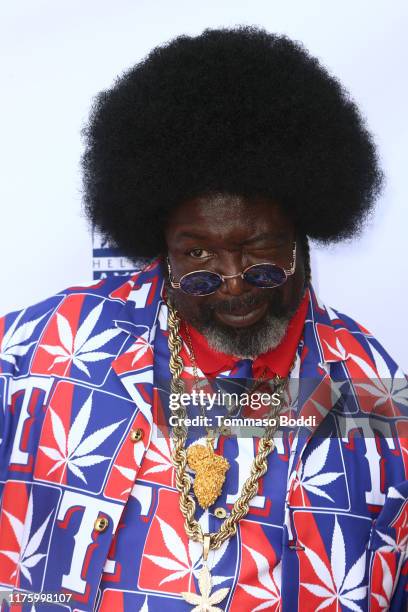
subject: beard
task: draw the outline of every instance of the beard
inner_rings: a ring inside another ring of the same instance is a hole
[[[193,317],[186,316],[183,312],[182,301],[178,299],[178,292],[168,285],[167,293],[172,303],[187,322],[194,326],[198,331],[204,335],[209,345],[216,351],[232,355],[241,359],[254,359],[259,355],[277,347],[284,338],[290,321],[297,309],[302,299],[302,294],[289,306],[284,303],[283,296],[279,290],[265,290],[266,293],[244,297],[236,297],[229,300],[222,300],[208,304],[202,304],[199,309],[199,314]],[[260,320],[249,326],[236,328],[224,324],[215,318],[215,313],[237,314],[244,309],[250,307],[254,309],[266,303],[267,309],[265,314]]]

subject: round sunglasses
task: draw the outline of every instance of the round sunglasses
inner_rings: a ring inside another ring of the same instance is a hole
[[[242,272],[234,275],[224,275],[208,270],[199,270],[188,273],[182,276],[178,282],[174,282],[169,260],[167,257],[167,263],[170,283],[173,288],[180,289],[185,293],[190,295],[201,296],[209,295],[216,292],[226,279],[236,278],[240,277],[248,283],[259,288],[274,288],[284,284],[289,276],[294,274],[296,263],[296,243],[294,243],[293,254],[293,261],[292,266],[288,269],[283,268],[275,264],[266,262],[252,265],[243,270]]]

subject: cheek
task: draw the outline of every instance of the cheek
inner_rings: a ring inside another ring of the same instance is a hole
[[[285,305],[291,307],[297,304],[300,300],[303,294],[304,276],[303,272],[298,274],[297,274],[290,278],[288,280],[283,287],[282,297]]]
[[[175,291],[173,294],[173,300],[180,315],[184,317],[189,319],[193,319],[199,316],[203,305],[206,301],[205,298],[198,298],[191,297],[187,295],[180,291]]]

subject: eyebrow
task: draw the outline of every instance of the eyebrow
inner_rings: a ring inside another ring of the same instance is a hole
[[[258,235],[243,242],[242,244],[246,245],[261,241],[267,239],[273,239],[271,240],[281,239],[286,237],[286,234],[283,232],[267,232]]]
[[[191,232],[183,231],[185,232],[181,232],[178,236],[179,239],[184,238],[189,238],[196,239],[200,240],[208,238],[208,236],[202,234]]]
[[[281,239],[286,237],[286,234],[283,232],[265,232],[247,240],[242,242],[241,244],[246,245],[263,240],[268,239]],[[182,231],[178,237],[179,239],[186,238],[201,240],[207,240],[210,236],[193,232],[186,231]]]

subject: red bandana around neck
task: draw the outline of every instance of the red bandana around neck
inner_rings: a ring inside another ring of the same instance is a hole
[[[285,336],[278,346],[258,356],[253,362],[253,377],[258,379],[261,375],[271,377],[277,374],[282,377],[286,377],[292,364],[302,334],[309,302],[309,292],[306,292],[297,310],[290,321]],[[195,356],[198,366],[207,377],[215,377],[225,370],[231,370],[240,359],[234,356],[219,352],[210,347],[204,335],[189,324],[188,327]],[[186,324],[183,320],[179,330],[183,340],[187,343]]]

